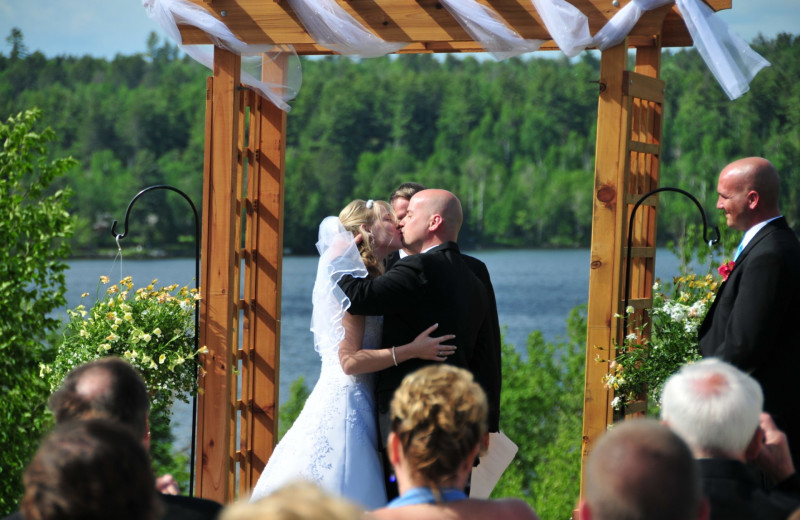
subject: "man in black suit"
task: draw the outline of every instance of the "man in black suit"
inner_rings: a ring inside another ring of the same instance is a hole
[[[456,241],[463,219],[460,201],[449,191],[429,189],[418,193],[411,198],[406,216],[400,224],[403,246],[415,253],[399,261],[384,275],[374,279],[345,277],[339,284],[351,301],[351,314],[384,315],[382,347],[386,348],[409,343],[422,331],[438,322],[437,334],[454,334],[455,338],[448,342],[458,348],[446,361],[471,371],[486,392],[490,406],[489,431],[499,431],[499,403],[501,382],[500,341],[496,308],[486,267],[479,260],[461,255]],[[379,414],[387,414],[391,397],[405,375],[430,362],[414,359],[379,372],[376,387]]]
[[[717,208],[725,212],[728,227],[745,232],[738,255],[734,257],[734,267],[719,289],[712,305],[698,332],[700,349],[703,355],[721,358],[753,376],[760,384],[764,393],[764,407],[788,437],[795,465],[800,461],[800,392],[794,380],[800,365],[800,328],[796,325],[800,314],[800,242],[780,213],[778,203],[780,182],[776,169],[764,158],[752,157],[732,162],[719,175]]]
[[[762,413],[763,394],[757,381],[732,365],[718,359],[711,358],[684,366],[667,380],[662,393],[661,415],[664,422],[689,445],[698,463],[705,492],[711,502],[711,520],[783,520],[800,507],[798,492],[798,480],[785,438],[775,426],[768,414]],[[774,484],[776,488],[768,492],[761,488],[746,463],[755,463]]]
[[[104,418],[127,428],[143,443],[145,450],[149,449],[149,394],[144,382],[133,366],[120,358],[108,356],[74,368],[66,377],[61,386],[51,397],[48,404],[54,415],[57,426],[92,418]],[[211,520],[217,518],[223,506],[214,501],[192,497],[158,493],[163,513],[160,520]],[[17,513],[8,519],[20,518]]]

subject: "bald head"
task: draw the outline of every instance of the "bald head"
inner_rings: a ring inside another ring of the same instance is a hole
[[[775,168],[767,159],[759,157],[748,157],[730,163],[721,171],[718,184],[718,192],[719,196],[717,208],[724,210],[728,226],[734,229],[745,230],[760,222],[780,215],[779,206],[780,178]]]
[[[419,204],[423,206],[430,215],[441,215],[443,222],[441,228],[442,241],[450,240],[455,241],[462,225],[463,215],[461,204],[458,198],[452,193],[448,191],[439,189],[429,189],[421,192],[414,196],[419,199]]]
[[[601,438],[594,448],[588,461],[584,498],[581,507],[591,512],[581,517],[596,520],[640,519],[645,520],[694,520],[703,516],[704,512],[700,476],[689,448],[682,440],[665,426],[652,419],[634,419],[615,426]]]
[[[456,241],[463,221],[463,216],[461,204],[458,198],[451,192],[439,189],[426,189],[415,194],[410,200],[406,216],[401,223],[401,229],[404,247],[411,251],[416,253],[448,241]]]

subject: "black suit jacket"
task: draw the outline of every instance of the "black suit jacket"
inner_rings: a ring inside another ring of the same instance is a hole
[[[720,287],[713,303],[698,333],[700,349],[704,356],[718,357],[749,373],[760,383],[764,393],[764,407],[773,417],[776,423],[787,435],[795,464],[800,464],[800,391],[796,379],[800,373],[800,241],[782,217],[771,222],[759,231],[739,256],[727,280]]]
[[[762,490],[746,466],[739,461],[727,459],[698,459],[704,491],[709,500],[711,507],[710,520],[785,520],[795,509],[800,508],[800,500],[796,496],[776,491],[768,492]]]
[[[487,268],[479,260],[461,254],[456,243],[446,242],[420,255],[412,255],[396,262],[386,274],[374,279],[344,277],[339,284],[352,302],[349,313],[384,316],[382,347],[388,348],[409,343],[421,332],[436,322],[440,325],[432,335],[455,334],[456,338],[446,343],[458,346],[455,353],[447,358],[447,362],[470,370],[486,392],[489,403],[489,431],[499,431],[499,406],[501,383],[501,355],[499,326],[494,295]],[[378,372],[376,387],[379,412],[386,412],[393,394],[405,375],[432,361],[414,359]]]

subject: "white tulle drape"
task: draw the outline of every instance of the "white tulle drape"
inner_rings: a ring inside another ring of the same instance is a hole
[[[771,64],[756,52],[718,16],[713,11],[710,7],[700,0],[677,0],[676,4],[684,19],[695,46],[709,68],[730,99],[736,99],[749,90],[749,83],[762,68]]]
[[[442,4],[467,32],[473,40],[478,42],[497,60],[503,60],[521,54],[538,50],[545,40],[538,40],[524,39],[515,31],[509,27],[505,23],[495,11],[473,0],[440,0]]]
[[[592,37],[589,30],[588,19],[579,9],[564,0],[531,0],[536,10],[540,16],[551,37],[556,43],[561,51],[570,58],[576,56],[592,43]]]
[[[335,0],[288,0],[291,7],[300,19],[306,30],[316,43],[344,55],[365,58],[376,57],[397,51],[408,45],[408,42],[387,42],[377,37],[341,8]]]
[[[700,0],[674,0],[699,53],[719,83],[730,99],[736,99],[749,90],[749,83],[762,68],[769,66],[769,62],[757,53],[739,36],[706,4]],[[672,3],[673,0],[634,0],[619,11],[594,37],[594,43],[599,49],[603,50],[620,43],[631,30],[645,12]]]
[[[261,60],[247,60],[246,69],[241,71],[241,82],[258,91],[281,109],[286,111],[290,109],[288,101],[294,98],[299,91],[302,77],[299,60],[291,46],[258,45],[246,44],[237,38],[224,23],[218,20],[204,9],[186,0],[143,0],[143,5],[149,17],[159,24],[162,28],[180,47],[186,54],[207,67],[213,69],[213,52],[204,46],[184,45],[177,24],[194,26],[206,33],[215,45],[245,57],[259,56],[267,60],[275,59],[279,56],[286,61],[288,69],[280,81],[262,80],[257,78],[261,72],[253,72],[253,62],[261,65]]]
[[[598,49],[603,50],[614,46],[621,42],[630,32],[645,12],[674,2],[674,0],[633,0],[615,14],[595,35],[593,39],[594,44]]]
[[[347,275],[360,278],[367,277],[367,271],[351,232],[346,231],[338,217],[328,216],[321,222],[319,229],[319,238],[316,245],[320,255],[316,279],[312,295],[312,311],[311,330],[314,335],[315,348],[320,354],[332,350],[338,350],[339,343],[344,339],[345,332],[342,323],[345,311],[350,307],[350,301],[338,285],[338,280]]]

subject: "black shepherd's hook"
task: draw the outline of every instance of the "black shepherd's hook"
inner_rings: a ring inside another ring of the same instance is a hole
[[[671,187],[662,187],[651,191],[641,196],[635,204],[631,212],[629,219],[627,242],[626,273],[625,274],[625,297],[623,311],[623,328],[624,334],[628,334],[628,314],[627,310],[628,306],[630,289],[631,256],[633,225],[635,214],[640,205],[649,197],[659,192],[666,191],[676,192],[684,195],[691,199],[697,207],[701,214],[703,222],[703,239],[710,247],[720,241],[720,234],[719,227],[715,225],[713,229],[714,233],[714,238],[708,238],[709,228],[706,213],[698,201],[693,195],[682,189]]]
[[[114,220],[111,227],[111,233],[115,238],[119,249],[119,241],[127,236],[128,232],[128,226],[130,214],[134,204],[141,196],[148,192],[156,190],[169,190],[179,194],[189,203],[193,212],[195,227],[195,285],[199,290],[200,266],[200,223],[197,210],[195,205],[188,195],[179,189],[168,185],[154,185],[141,190],[130,202],[125,212],[124,232],[120,234],[116,233],[116,229],[118,221]],[[192,421],[189,491],[189,496],[193,496],[193,490],[195,467],[196,418],[197,414],[197,407],[196,394],[193,394],[192,405]],[[195,332],[194,336],[195,346],[195,352],[199,347],[199,308],[198,303],[195,299]]]

